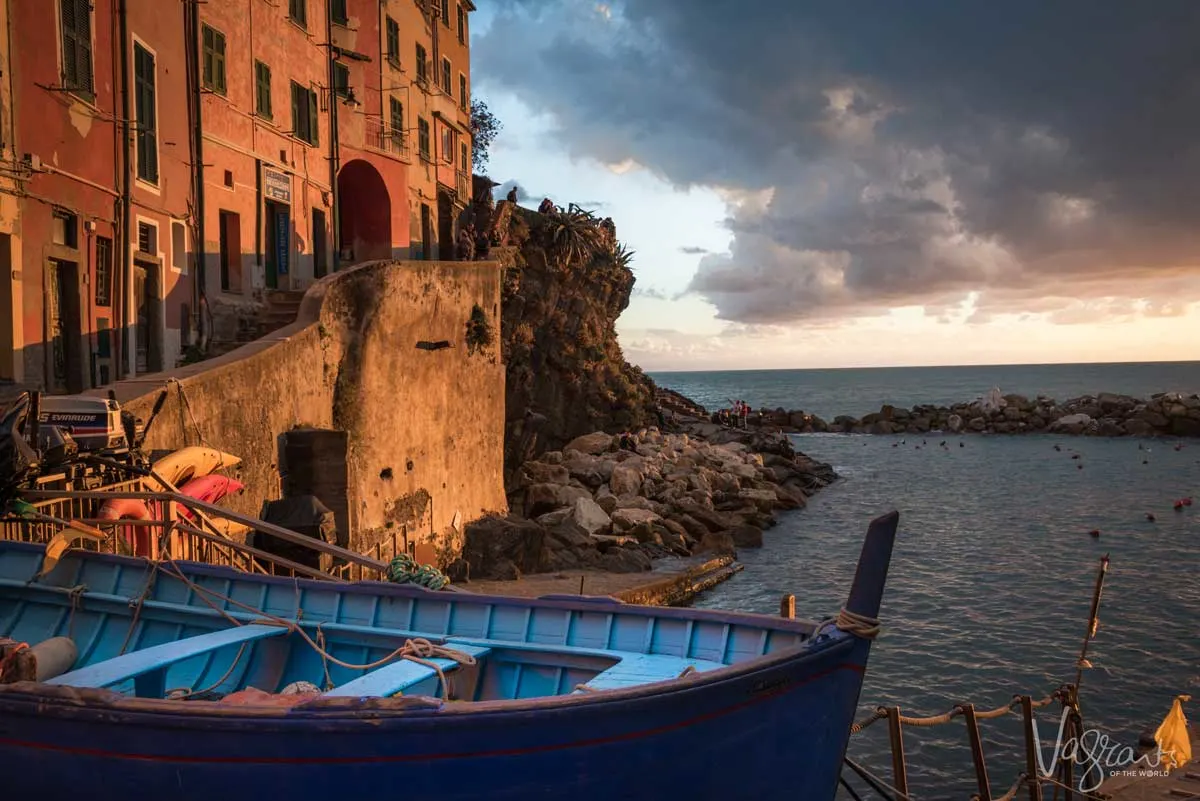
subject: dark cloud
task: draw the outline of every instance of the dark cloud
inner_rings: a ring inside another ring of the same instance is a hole
[[[681,187],[712,186],[730,193],[731,252],[704,255],[690,288],[715,303],[722,318],[750,323],[777,324],[916,304],[944,316],[974,292],[973,319],[1039,308],[1064,320],[1090,318],[1070,304],[1077,298],[1141,299],[1136,314],[1168,315],[1200,294],[1200,47],[1200,1],[1164,0],[1141,4],[1122,0],[908,0],[904,2],[787,0],[670,2],[635,0],[596,5],[565,0],[498,0],[494,24],[474,46],[477,83],[511,90],[538,113],[550,113],[570,154],[615,164],[632,159]],[[1128,306],[1113,302],[1095,313],[1123,315]]]
[[[678,248],[680,252],[687,255],[706,255],[710,253],[709,249],[697,246],[682,246]]]

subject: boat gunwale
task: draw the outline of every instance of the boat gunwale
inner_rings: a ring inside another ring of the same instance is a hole
[[[842,659],[802,681],[764,689],[757,698],[769,698],[843,670],[865,673],[865,666],[853,661],[852,654],[860,639],[843,631],[814,647],[811,642],[716,669],[616,689],[531,698],[448,703],[431,696],[318,698],[294,707],[255,705],[229,705],[216,701],[185,701],[128,697],[110,690],[28,682],[0,685],[0,712],[13,713],[11,699],[22,705],[34,704],[39,717],[52,716],[55,710],[95,713],[119,726],[137,721],[115,719],[116,714],[133,718],[144,716],[164,722],[175,721],[185,728],[190,721],[268,722],[306,726],[321,722],[322,734],[337,730],[338,724],[349,726],[386,721],[441,719],[446,717],[499,716],[557,712],[577,707],[629,702],[709,689],[715,684],[750,679],[756,673],[772,671],[789,665],[840,657]]]
[[[734,625],[744,625],[811,637],[821,621],[798,618],[785,618],[770,614],[676,607],[660,607],[627,603],[612,596],[582,595],[575,601],[567,599],[575,596],[558,595],[532,598],[470,593],[444,593],[413,585],[377,581],[360,581],[335,584],[321,580],[245,573],[225,566],[185,560],[175,560],[174,564],[186,569],[185,573],[257,584],[269,584],[341,594],[386,595],[456,603],[475,603],[524,608],[566,609],[579,612],[597,612],[613,606],[622,613],[648,617],[700,621]],[[88,560],[153,570],[160,569],[148,559],[87,551],[72,551],[62,558],[56,570],[85,554]],[[0,553],[6,550],[41,551],[46,547],[42,544],[3,540],[0,544]],[[50,589],[70,589],[42,581],[34,582]]]

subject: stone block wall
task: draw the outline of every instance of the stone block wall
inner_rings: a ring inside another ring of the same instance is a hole
[[[500,360],[500,266],[491,262],[386,262],[372,262],[325,278],[308,290],[296,323],[223,356],[173,371],[178,383],[165,384],[168,375],[149,376],[119,385],[118,396],[127,409],[148,419],[160,387],[167,385],[168,398],[147,439],[148,448],[169,449],[203,443],[242,457],[239,477],[247,489],[226,505],[257,516],[263,502],[282,496],[280,467],[285,433],[299,427],[346,431],[350,548],[387,555],[394,543],[408,542],[419,560],[444,564],[458,554],[464,524],[486,513],[507,511],[503,482],[504,368]]]

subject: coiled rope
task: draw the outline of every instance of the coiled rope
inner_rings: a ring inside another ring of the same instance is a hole
[[[434,590],[440,590],[450,583],[450,579],[441,571],[431,565],[422,565],[406,554],[399,554],[391,560],[386,571],[386,577],[389,582],[400,584],[412,584]]]

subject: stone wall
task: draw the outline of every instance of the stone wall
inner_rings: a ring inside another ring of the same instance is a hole
[[[264,501],[281,497],[281,435],[300,426],[347,431],[350,546],[372,554],[377,543],[385,557],[408,538],[420,560],[445,563],[459,552],[464,524],[488,512],[506,512],[503,482],[504,371],[499,352],[499,266],[490,262],[371,262],[322,279],[307,292],[296,323],[224,356],[174,371],[180,386],[169,386],[167,402],[147,437],[148,448],[169,449],[203,443],[240,456],[244,493],[226,502],[232,509],[257,515]],[[118,396],[125,406],[146,420],[167,375],[123,383]]]

